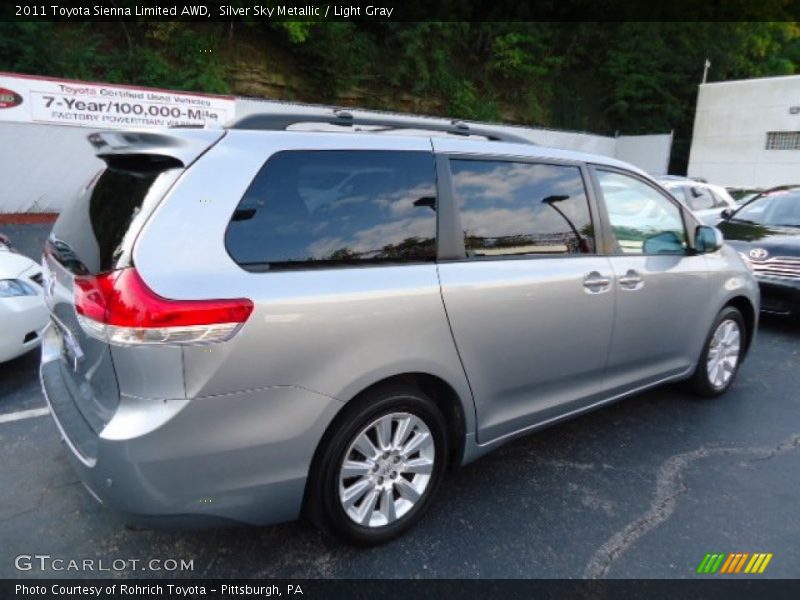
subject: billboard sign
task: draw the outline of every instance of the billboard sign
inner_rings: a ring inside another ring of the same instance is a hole
[[[235,113],[235,100],[233,96],[212,95],[98,83],[89,83],[0,72],[0,121],[81,126],[98,129],[117,128],[164,128],[179,125],[222,125],[233,118]]]

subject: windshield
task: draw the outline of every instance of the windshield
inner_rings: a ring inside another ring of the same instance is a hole
[[[770,193],[757,198],[737,211],[732,220],[746,221],[764,225],[794,227],[800,227],[800,189],[795,189]]]

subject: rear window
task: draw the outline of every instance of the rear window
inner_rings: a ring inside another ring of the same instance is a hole
[[[429,261],[436,256],[435,168],[432,154],[424,152],[378,151],[282,151],[270,157],[253,180],[234,213],[226,231],[226,246],[232,258],[245,269],[254,271]]]
[[[55,224],[46,248],[59,262],[76,275],[93,274],[113,270],[127,265],[121,263],[128,258],[135,236],[141,228],[145,219],[152,211],[181,171],[174,160],[161,157],[130,156],[128,160],[118,160],[95,177],[78,196],[74,202],[64,209]]]

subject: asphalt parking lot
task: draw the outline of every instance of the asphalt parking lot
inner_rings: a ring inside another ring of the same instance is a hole
[[[55,426],[48,415],[9,420],[2,417],[45,406],[37,381],[38,356],[34,353],[0,366],[0,577],[41,577],[42,570],[16,571],[17,554],[45,554],[66,559],[192,559],[194,568],[191,572],[99,572],[97,576],[230,577],[462,578],[691,577],[706,553],[767,552],[775,554],[764,574],[750,577],[800,577],[800,385],[800,325],[782,320],[764,318],[750,356],[729,394],[712,402],[693,399],[676,386],[649,392],[517,441],[450,475],[429,515],[408,535],[388,545],[364,551],[336,544],[302,522],[265,528],[234,528],[188,532],[134,530],[90,498],[72,472]],[[24,253],[37,256],[48,226],[0,227]],[[83,577],[87,573],[44,571],[45,576]]]

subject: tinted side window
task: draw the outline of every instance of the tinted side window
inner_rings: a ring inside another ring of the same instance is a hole
[[[258,270],[365,264],[387,262],[413,262],[433,260],[436,254],[435,170],[433,154],[422,152],[375,151],[283,151],[270,157],[254,179],[238,206],[226,231],[226,246],[233,259],[247,270]]]
[[[635,254],[685,254],[686,239],[683,221],[679,207],[656,189],[635,178],[614,172],[598,170],[597,175],[600,183],[612,230],[616,238],[619,252]]]
[[[594,232],[582,177],[579,167],[482,160],[452,160],[450,164],[455,195],[459,206],[468,256],[493,256],[539,254],[574,254],[594,252]]]

